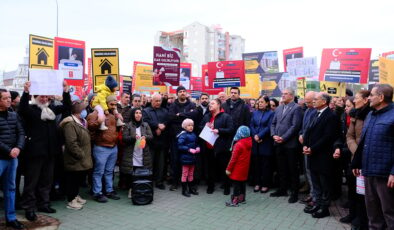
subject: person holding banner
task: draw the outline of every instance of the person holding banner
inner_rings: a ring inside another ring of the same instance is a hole
[[[20,102],[19,111],[25,122],[26,139],[25,158],[26,161],[24,177],[24,189],[21,202],[21,206],[25,211],[26,218],[30,221],[34,221],[37,219],[36,210],[47,213],[54,213],[57,211],[50,207],[50,199],[49,195],[53,180],[55,160],[55,156],[58,152],[56,147],[58,142],[57,136],[56,115],[58,115],[71,110],[71,100],[67,83],[63,81],[63,98],[62,105],[49,105],[49,95],[34,95],[30,106],[29,104],[31,82],[26,82],[24,86],[24,91]]]
[[[374,86],[369,97],[369,106],[375,110],[368,114],[365,120],[359,143],[352,162],[353,175],[358,176],[363,175],[365,182],[365,200],[369,222],[369,230],[394,229],[394,136],[394,131],[393,133],[394,121],[393,87],[387,84],[379,84]]]

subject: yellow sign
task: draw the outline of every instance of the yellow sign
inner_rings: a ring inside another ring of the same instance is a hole
[[[261,89],[264,90],[272,91],[276,89],[277,85],[278,84],[274,81],[262,81],[261,84]]]
[[[49,38],[34,35],[30,35],[29,38],[29,68],[50,69],[54,69],[54,40]]]
[[[137,64],[135,67],[135,73],[134,71],[133,81],[135,81],[134,86],[134,90],[133,88],[134,93],[147,94],[152,94],[156,92],[164,93],[168,91],[166,86],[154,86],[153,83],[153,65],[151,64]]]
[[[299,98],[303,98],[305,97],[306,87],[306,81],[305,77],[299,77],[301,78],[297,78],[297,95]]]
[[[256,70],[258,68],[259,64],[257,61],[258,60],[249,60],[245,61],[245,70]]]
[[[118,48],[104,48],[100,49],[91,49],[92,65],[92,74],[93,78],[94,92],[96,92],[95,88],[99,85],[104,84],[107,76],[112,75],[117,81],[119,86],[120,81],[119,76],[119,53]]]
[[[389,84],[394,87],[394,60],[392,60],[382,57],[380,57],[379,60],[379,83],[384,84]]]
[[[240,94],[241,98],[250,98],[257,99],[259,96],[261,91],[260,86],[261,88],[260,79],[260,74],[246,74],[245,77],[245,87],[239,87],[240,89]]]
[[[320,84],[320,91],[328,93],[330,96],[345,97],[346,95],[346,83],[342,82],[335,82],[321,81]]]

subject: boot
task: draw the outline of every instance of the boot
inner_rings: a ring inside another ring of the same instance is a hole
[[[122,120],[118,118],[116,124],[117,127],[121,127],[125,125],[125,124]]]
[[[198,195],[199,193],[198,194],[197,189],[194,182],[192,181],[188,183],[189,191],[190,194],[194,195]]]
[[[108,128],[105,124],[105,122],[103,122],[100,124],[100,128],[98,129],[103,130],[108,130]]]
[[[240,194],[239,198],[238,203],[242,204],[246,204],[246,198],[245,200],[246,196],[245,194]]]
[[[191,196],[187,188],[187,182],[182,182],[182,195],[186,197],[190,197]]]
[[[230,202],[226,202],[226,206],[229,207],[238,207],[239,205],[238,206],[239,201],[239,197],[237,196],[232,195],[231,197],[231,201]]]

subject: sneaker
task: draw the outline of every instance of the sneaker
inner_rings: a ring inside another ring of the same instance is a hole
[[[78,194],[76,198],[75,198],[78,203],[82,205],[86,204],[88,202],[84,199],[82,199]]]
[[[132,197],[132,189],[130,188],[128,192],[128,198],[131,199]]]
[[[94,200],[100,203],[106,203],[108,201],[107,197],[102,194],[99,194],[94,196]]]
[[[125,124],[122,120],[118,119],[117,120],[116,125],[117,127],[121,127],[125,125]]]
[[[106,196],[107,198],[115,200],[119,200],[120,198],[115,191],[113,191],[106,194]]]
[[[108,130],[108,128],[105,124],[105,122],[102,122],[100,126],[99,130]]]
[[[172,184],[169,189],[171,191],[176,191],[178,189],[178,185],[176,184]]]
[[[67,207],[69,209],[75,210],[79,210],[83,208],[83,205],[78,202],[76,197],[75,199],[70,202],[68,202]]]

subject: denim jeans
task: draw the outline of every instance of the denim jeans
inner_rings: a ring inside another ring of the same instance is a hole
[[[104,176],[105,185],[106,193],[113,192],[113,178],[114,168],[116,163],[117,157],[117,146],[112,147],[105,147],[94,145],[93,152],[93,156],[95,164],[93,171],[93,191],[94,195],[102,194],[102,177]]]
[[[18,164],[18,160],[16,157],[15,159],[5,160],[0,160],[0,175],[2,178],[4,197],[4,202],[5,216],[7,221],[11,221],[16,220],[15,205],[15,196],[16,186],[15,182],[16,178],[16,173]]]

